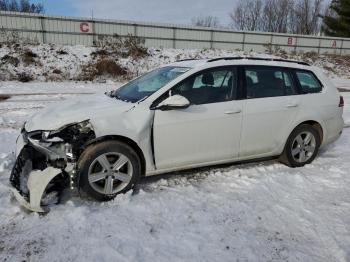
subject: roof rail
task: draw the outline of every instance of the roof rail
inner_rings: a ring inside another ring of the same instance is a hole
[[[274,61],[281,62],[296,63],[302,65],[310,66],[310,64],[305,62],[294,60],[290,60],[278,58],[269,58],[251,57],[242,57],[236,56],[238,57],[228,57],[216,58],[207,60],[207,62],[213,62],[223,60],[241,60],[245,59],[250,60],[267,61]]]
[[[207,62],[213,62],[223,60],[238,60],[246,58],[244,57],[236,56],[238,57],[227,57],[215,58],[207,60]]]
[[[187,61],[191,61],[194,60],[192,61],[200,60],[204,60],[206,59],[194,58],[190,58],[186,59],[177,60],[174,62],[182,62]]]

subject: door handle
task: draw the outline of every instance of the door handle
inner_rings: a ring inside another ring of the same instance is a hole
[[[289,108],[293,108],[298,107],[298,104],[296,103],[293,103],[289,104],[285,107]]]
[[[242,110],[240,109],[235,110],[225,111],[225,114],[238,114],[242,112]]]

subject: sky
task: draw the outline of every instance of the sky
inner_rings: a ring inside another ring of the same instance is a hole
[[[77,16],[91,17],[92,11],[95,18],[117,19],[126,20],[171,23],[187,24],[191,22],[191,18],[203,15],[210,15],[218,17],[222,25],[230,23],[228,13],[233,10],[235,0],[97,0],[35,0],[31,2],[38,2],[43,4],[45,8],[45,12],[52,15]]]

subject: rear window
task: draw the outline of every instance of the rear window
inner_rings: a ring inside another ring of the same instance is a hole
[[[302,91],[302,93],[306,94],[309,93],[317,93],[322,91],[322,86],[320,82],[312,72],[304,71],[296,71],[297,78],[300,84]]]

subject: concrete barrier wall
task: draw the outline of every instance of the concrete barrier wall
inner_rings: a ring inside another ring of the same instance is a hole
[[[52,43],[68,45],[80,45],[93,46],[99,39],[116,34],[123,36],[130,34],[144,38],[146,47],[182,48],[186,49],[207,48],[212,48],[232,50],[239,50],[263,52],[267,49],[267,44],[274,48],[279,48],[289,52],[308,52],[312,51],[321,54],[329,54],[350,55],[350,38],[344,38],[321,37],[286,34],[234,31],[225,29],[208,28],[169,24],[147,23],[101,19],[95,19],[79,17],[66,17],[19,13],[13,12],[6,12],[0,11],[0,28],[4,31],[16,31],[21,37],[42,43]]]

